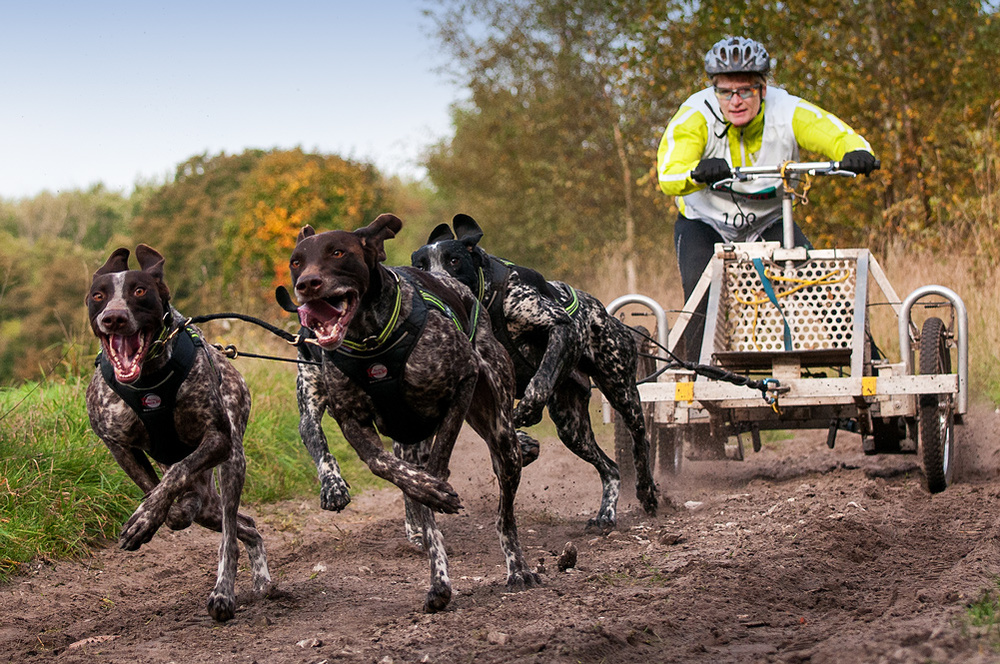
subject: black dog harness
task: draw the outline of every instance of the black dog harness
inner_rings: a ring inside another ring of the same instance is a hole
[[[185,326],[176,336],[176,342],[170,358],[164,367],[149,375],[144,374],[136,381],[130,384],[122,384],[115,378],[113,366],[103,352],[99,353],[95,361],[108,385],[136,414],[146,429],[151,445],[149,456],[161,464],[171,465],[185,459],[194,449],[181,444],[174,422],[177,392],[193,366],[197,350],[203,346],[203,341],[194,329]]]
[[[345,339],[339,348],[324,352],[330,361],[361,388],[372,399],[383,424],[380,433],[404,444],[417,443],[431,437],[441,423],[441,417],[419,415],[406,400],[403,393],[403,379],[407,361],[426,324],[429,305],[438,309],[472,340],[475,335],[478,318],[478,300],[467,325],[463,325],[453,309],[433,294],[412,284],[414,289],[410,314],[396,326],[401,306],[401,291],[397,274],[393,272],[397,279],[397,297],[392,317],[380,335],[358,342]]]

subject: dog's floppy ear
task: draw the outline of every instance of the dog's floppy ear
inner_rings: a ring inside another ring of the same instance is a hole
[[[435,227],[429,236],[426,244],[433,244],[445,240],[453,240],[455,237],[450,227],[446,223],[442,223]]]
[[[402,227],[402,220],[393,214],[383,213],[378,216],[371,224],[354,232],[361,240],[363,246],[368,250],[373,251],[377,262],[385,261],[386,256],[384,249],[384,241],[395,237],[398,232]]]
[[[299,234],[297,238],[296,244],[300,243],[306,238],[314,236],[316,232],[310,225],[306,225],[301,229]]]
[[[456,233],[457,238],[462,241],[470,250],[477,245],[483,236],[483,232],[476,222],[471,216],[460,213],[453,218],[453,223]]]
[[[96,271],[93,276],[96,277],[103,274],[128,271],[128,258],[131,252],[126,248],[122,247],[115,250],[103,266]]]
[[[164,281],[164,273],[163,271],[164,259],[162,255],[150,246],[143,244],[139,244],[136,248],[136,256],[142,271],[153,277],[156,283],[161,299],[164,303],[168,302],[170,298],[170,292]]]

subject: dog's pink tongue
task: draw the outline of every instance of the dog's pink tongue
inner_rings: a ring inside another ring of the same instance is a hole
[[[300,323],[314,332],[320,345],[327,348],[335,347],[341,343],[346,332],[346,328],[340,325],[345,309],[338,308],[323,300],[314,300],[301,305],[298,309]]]

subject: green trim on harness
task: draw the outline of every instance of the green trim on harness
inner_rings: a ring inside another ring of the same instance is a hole
[[[203,341],[193,328],[185,327],[176,337],[176,342],[170,359],[164,367],[149,375],[144,373],[137,381],[129,384],[120,383],[115,377],[112,365],[102,352],[96,356],[95,365],[99,367],[106,383],[134,411],[146,430],[150,443],[149,457],[162,464],[171,465],[185,459],[195,448],[184,445],[180,440],[174,421],[177,393],[193,366],[197,349],[203,347]]]
[[[360,342],[353,342],[346,338],[342,341],[342,345],[354,351],[362,351],[376,349],[385,344],[396,325],[401,308],[401,290],[398,275],[394,272],[390,272],[396,280],[396,297],[393,311],[389,320],[386,325],[378,336],[373,338],[371,337]]]
[[[438,309],[447,317],[449,317],[459,330],[465,333],[472,342],[474,338],[478,323],[478,318],[480,307],[480,303],[477,299],[474,305],[474,309],[470,317],[469,328],[465,329],[455,312],[445,303],[432,293],[421,289],[417,289],[424,301]]]
[[[563,284],[568,291],[568,300],[557,299],[557,301],[566,311],[571,317],[575,315],[579,309],[580,303],[577,291],[571,286],[567,284]],[[564,291],[561,295],[566,293]]]
[[[752,262],[761,280],[764,291],[770,301],[775,307],[782,318],[784,328],[783,333],[784,351],[792,351],[791,331],[790,327],[779,303],[770,280],[766,275],[762,259],[756,257]]]

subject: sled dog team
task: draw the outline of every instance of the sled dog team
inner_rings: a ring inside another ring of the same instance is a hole
[[[297,391],[301,437],[317,466],[322,508],[339,511],[351,501],[347,488],[321,429],[323,413],[331,414],[351,446],[374,474],[396,484],[404,492],[407,536],[427,552],[431,577],[423,608],[431,613],[447,607],[452,593],[445,545],[434,512],[456,513],[463,505],[448,481],[450,460],[460,429],[466,422],[487,444],[499,491],[497,529],[507,569],[507,587],[516,590],[537,586],[541,578],[524,560],[513,509],[522,467],[538,457],[538,443],[517,428],[537,424],[546,406],[562,443],[597,469],[602,485],[601,505],[586,527],[606,533],[616,525],[620,480],[618,466],[596,445],[588,410],[592,381],[621,415],[632,437],[637,497],[647,514],[655,514],[658,501],[635,378],[638,354],[632,333],[592,295],[486,253],[478,244],[484,234],[473,218],[463,214],[433,230],[426,245],[413,252],[412,267],[386,267],[384,243],[398,234],[403,222],[393,214],[384,214],[356,231],[302,229],[289,261],[296,306],[286,289],[278,288],[278,304],[297,313],[302,326]],[[145,498],[123,527],[118,544],[133,551],[150,540],[162,524],[177,531],[195,523],[222,533],[217,580],[208,600],[208,613],[219,622],[235,615],[238,541],[244,544],[251,564],[253,595],[266,595],[272,587],[262,538],[250,517],[238,512],[246,467],[242,442],[252,402],[247,385],[232,363],[171,305],[162,254],[142,243],[134,250],[139,269],[129,269],[129,249],[118,248],[95,273],[86,299],[91,327],[101,346],[86,399],[90,423],[124,471],[144,492]],[[385,450],[382,435],[393,440],[393,454]]]
[[[591,295],[486,253],[478,244],[484,234],[473,218],[461,214],[434,229],[425,246],[412,253],[412,267],[385,267],[384,243],[398,234],[403,222],[387,213],[354,232],[301,230],[289,260],[294,298],[283,287],[275,294],[281,307],[297,313],[302,327],[297,382],[300,434],[318,469],[321,508],[341,511],[351,499],[320,427],[324,413],[331,413],[349,443],[374,474],[396,484],[405,495],[407,536],[427,551],[432,579],[423,607],[431,612],[443,609],[452,597],[446,551],[434,512],[455,513],[462,504],[448,481],[450,456],[464,422],[486,441],[500,492],[496,524],[507,569],[507,585],[515,590],[537,585],[540,579],[523,558],[513,508],[522,468],[538,456],[538,443],[517,428],[538,423],[546,407],[563,444],[597,469],[602,485],[601,505],[587,527],[607,532],[615,525],[620,487],[619,467],[596,445],[587,410],[593,383],[621,416],[631,436],[638,500],[648,514],[655,514],[658,501],[636,382],[637,348],[631,332]],[[87,302],[92,329],[103,347],[86,398],[92,426],[128,475],[143,489],[146,498],[123,527],[119,545],[131,551],[148,542],[162,524],[178,530],[195,522],[222,533],[217,581],[208,601],[209,614],[219,622],[233,617],[239,540],[247,547],[255,593],[266,594],[272,586],[262,540],[251,518],[238,512],[245,471],[243,440],[251,399],[241,375],[171,305],[162,256],[148,245],[137,246],[138,271],[128,269],[129,250],[118,248],[95,274]],[[764,45],[745,37],[725,37],[705,54],[704,67],[712,85],[691,96],[667,125],[657,154],[657,177],[662,193],[677,197],[676,247],[686,300],[719,240],[762,239],[780,230],[781,197],[763,195],[766,183],[745,182],[717,189],[752,152],[756,163],[780,163],[797,158],[799,144],[838,160],[840,169],[868,175],[879,166],[867,141],[835,116],[768,83],[771,59]],[[386,451],[381,436],[393,439],[393,455]],[[795,244],[809,246],[799,228]]]

